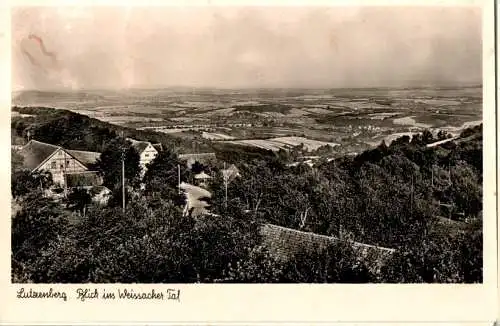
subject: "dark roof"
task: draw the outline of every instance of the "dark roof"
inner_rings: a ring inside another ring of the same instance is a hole
[[[39,166],[43,162],[58,149],[62,149],[62,147],[34,140],[30,140],[20,151],[21,156],[22,155],[24,159],[24,163],[25,167],[32,170]],[[96,162],[97,158],[100,158],[100,153],[96,152],[83,151],[71,150],[67,150],[63,149],[70,155],[83,164],[88,165]]]
[[[101,177],[96,172],[92,171],[86,171],[84,172],[74,173],[70,173],[66,174],[66,183],[67,187],[71,188],[80,187],[88,187],[97,186],[101,185],[102,181]]]
[[[137,143],[133,143],[132,145],[136,150],[139,154],[143,152],[150,144],[151,143],[145,142],[135,142]]]
[[[51,155],[61,147],[59,147],[54,145],[41,142],[35,140],[31,140],[21,149],[20,153],[24,158],[24,163],[25,167],[32,170],[37,167]]]
[[[130,141],[135,150],[140,154],[141,153],[150,145],[152,145],[156,149],[157,148],[150,143],[151,142],[145,141],[139,141],[134,139],[128,138],[126,139],[129,141]],[[161,144],[160,145],[161,147]]]
[[[88,165],[96,163],[97,159],[100,157],[101,153],[95,152],[84,151],[70,150],[66,150],[66,152],[85,165]]]
[[[155,143],[157,144],[152,144],[153,147],[158,151],[162,151],[163,149],[163,147],[161,143]]]
[[[291,259],[294,255],[306,252],[310,253],[314,252],[318,253],[327,248],[328,245],[339,243],[339,239],[334,237],[322,235],[310,232],[306,232],[270,224],[263,224],[260,229],[260,233],[262,237],[263,244],[269,251],[272,255],[281,260],[286,260]],[[371,257],[371,262],[375,263],[374,268],[379,268],[382,263],[394,253],[394,249],[385,248],[357,242],[352,242],[352,246],[356,250],[357,254],[363,257]]]

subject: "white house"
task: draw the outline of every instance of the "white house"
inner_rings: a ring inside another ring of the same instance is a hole
[[[145,141],[139,141],[132,139],[128,138],[127,140],[131,142],[136,151],[138,152],[140,159],[139,163],[141,168],[141,173],[143,177],[147,169],[147,164],[153,161],[156,156],[158,155],[158,151],[152,143]]]

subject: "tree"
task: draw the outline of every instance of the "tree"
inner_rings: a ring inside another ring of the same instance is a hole
[[[205,282],[212,282],[223,277],[226,274],[228,267],[243,259],[246,259],[249,254],[259,241],[258,230],[258,224],[242,218],[225,215],[219,216],[208,215],[196,220],[194,227],[190,231],[192,251],[193,254],[191,262],[196,270],[198,281]]]
[[[38,190],[36,190],[26,195],[24,199],[21,203],[21,210],[16,215],[12,217],[11,238],[12,262],[12,274],[14,279],[23,282],[34,281],[33,276],[37,271],[37,266],[36,261],[41,257],[43,252],[52,242],[56,241],[60,235],[68,226],[67,220],[58,204],[42,196]]]
[[[14,172],[15,172],[23,168],[24,158],[23,156],[19,154],[17,150],[12,149],[11,152],[11,171]]]
[[[224,278],[219,282],[232,283],[277,283],[283,280],[284,275],[283,263],[277,259],[265,249],[265,247],[259,245],[254,247],[245,258],[229,265],[228,269],[224,272]]]
[[[445,131],[443,130],[439,130],[437,134],[437,140],[440,141],[445,140],[452,137],[452,136]]]
[[[422,134],[422,140],[424,144],[429,144],[433,142],[434,142],[434,137],[432,133],[427,129],[425,129]]]
[[[52,228],[40,229],[36,236],[47,243],[29,248],[43,248],[33,254],[31,260],[22,262],[28,266],[30,280],[35,282],[82,283],[90,282],[97,283],[179,283],[212,282],[223,277],[229,265],[246,258],[250,251],[258,241],[257,226],[239,217],[221,216],[207,216],[195,219],[189,216],[183,217],[180,210],[172,201],[164,200],[152,207],[148,199],[138,199],[131,202],[125,214],[121,214],[117,208],[89,209],[88,213],[70,225],[63,225],[63,229],[53,228],[59,235],[54,237]],[[19,234],[26,234],[23,228]],[[13,248],[20,247],[16,244]]]
[[[149,196],[163,198],[168,198],[173,199],[176,203],[180,203],[183,201],[183,197],[179,195],[178,184],[178,168],[181,167],[181,180],[185,182],[190,179],[190,174],[185,167],[185,164],[180,162],[177,155],[168,149],[163,149],[148,166],[143,181],[145,185],[145,194]]]
[[[480,229],[459,233],[457,237],[449,234],[434,234],[423,239],[418,246],[413,245],[401,247],[393,256],[382,268],[382,282],[397,283],[474,283],[482,281],[482,231]]]
[[[52,177],[51,173],[47,171],[39,171],[31,172],[25,169],[14,171],[11,175],[11,192],[13,197],[23,196],[31,192],[35,189],[37,189],[41,191],[49,188],[53,184]]]
[[[376,277],[370,270],[367,263],[356,250],[353,249],[352,244],[348,241],[343,241],[336,244],[331,244],[321,250],[312,251],[304,253],[297,253],[285,266],[285,282],[290,283],[366,283],[375,281]]]
[[[197,161],[195,161],[195,163],[191,166],[191,170],[194,175],[198,174],[206,170],[208,168],[201,163]]]
[[[458,161],[456,167],[455,165],[451,171],[451,178],[452,184],[450,188],[448,189],[449,195],[460,210],[465,213],[466,216],[476,216],[482,209],[482,186],[478,179],[478,177],[473,168],[464,161]]]
[[[105,145],[104,149],[96,163],[95,167],[100,171],[103,176],[103,184],[110,189],[121,188],[122,170],[122,153],[125,152],[125,177],[129,185],[137,185],[140,173],[139,156],[137,152],[128,141],[126,141],[121,138],[116,138]]]

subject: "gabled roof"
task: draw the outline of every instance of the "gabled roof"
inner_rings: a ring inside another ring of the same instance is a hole
[[[161,143],[155,143],[157,144],[152,144],[153,147],[158,151],[162,151],[163,149],[163,147]]]
[[[146,141],[139,141],[131,138],[127,138],[128,141],[130,141],[135,150],[140,154],[149,146],[151,146],[156,150],[157,150],[150,142]]]
[[[88,165],[96,163],[97,159],[100,157],[101,153],[95,152],[84,151],[70,150],[66,150],[66,152],[85,165]]]
[[[211,177],[211,176],[206,174],[205,172],[201,172],[201,173],[195,175],[194,178],[197,179],[210,179]]]
[[[24,166],[28,169],[33,170],[39,166],[58,150],[64,150],[67,154],[86,166],[87,165],[95,162],[100,157],[100,153],[94,152],[85,151],[67,150],[59,146],[54,145],[34,140],[30,140],[20,151],[21,154],[24,158]]]
[[[35,140],[31,140],[24,146],[23,146],[20,152],[24,159],[24,163],[25,167],[32,170],[39,166],[43,162],[61,147],[41,142]]]
[[[133,143],[132,147],[133,146],[136,150],[139,154],[143,152],[148,146],[149,148],[150,143],[146,142],[136,142],[137,143]]]

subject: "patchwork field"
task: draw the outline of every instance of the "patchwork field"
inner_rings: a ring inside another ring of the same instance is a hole
[[[230,140],[234,139],[234,137],[223,134],[217,133],[202,132],[202,137],[206,139],[213,140]]]
[[[339,146],[339,144],[334,143],[330,143],[309,139],[301,137],[280,137],[282,138],[263,139],[259,139],[251,140],[253,139],[232,141],[226,141],[229,143],[240,145],[252,146],[268,150],[277,151],[281,149],[288,149],[297,146],[303,145],[307,150],[312,151],[317,149],[323,146],[328,145],[332,147]]]
[[[275,150],[288,148],[302,144],[311,151],[328,143],[341,152],[350,152],[377,145],[384,139],[389,141],[401,135],[429,129],[433,131],[443,130],[456,135],[462,128],[482,122],[482,87],[472,87],[396,89],[381,88],[375,89],[264,89],[236,90],[176,88],[170,89],[114,91],[63,92],[47,92],[29,91],[13,94],[13,105],[32,106],[47,106],[67,109],[108,122],[139,129],[150,128],[186,139],[202,139],[219,143],[224,142]]]

